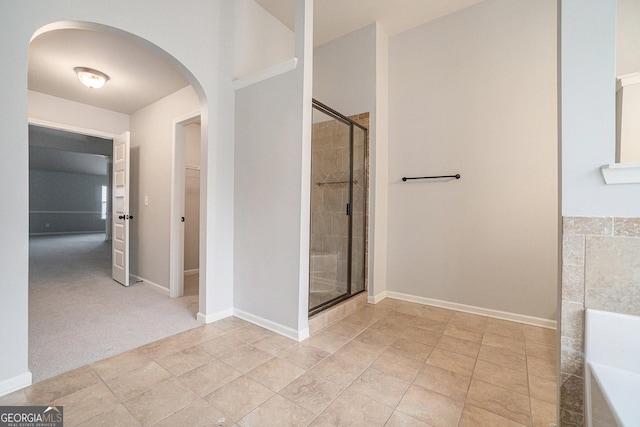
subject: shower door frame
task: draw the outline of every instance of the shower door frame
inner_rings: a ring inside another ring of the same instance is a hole
[[[347,212],[348,220],[347,273],[347,288],[346,292],[338,296],[328,300],[314,307],[309,307],[309,316],[312,316],[339,303],[366,291],[366,278],[363,272],[363,289],[352,294],[353,229],[353,204],[354,156],[354,127],[358,127],[364,132],[363,151],[363,158],[364,168],[363,172],[364,188],[363,235],[363,270],[365,270],[366,260],[366,243],[368,192],[368,129],[346,116],[326,105],[312,98],[312,112],[315,109],[349,126],[349,196],[349,201],[345,208]],[[311,277],[309,277],[309,284],[311,284]],[[312,181],[309,186],[313,186]]]

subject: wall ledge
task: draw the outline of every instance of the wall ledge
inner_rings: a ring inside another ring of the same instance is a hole
[[[13,392],[27,387],[32,385],[32,375],[30,371],[17,376],[1,381],[0,382],[0,396],[3,396]]]
[[[630,163],[614,163],[602,166],[600,169],[606,184],[636,184],[640,183],[640,162]]]
[[[232,86],[234,90],[238,90],[285,73],[293,70],[297,67],[298,58],[293,58],[288,60],[242,78],[237,79],[232,82]]]

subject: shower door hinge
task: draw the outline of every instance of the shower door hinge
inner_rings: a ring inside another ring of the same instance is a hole
[[[351,214],[351,210],[350,205],[351,204],[347,203],[346,208],[346,215],[350,216]]]

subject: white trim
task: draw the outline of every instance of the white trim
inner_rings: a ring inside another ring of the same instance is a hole
[[[262,327],[276,333],[299,342],[304,340],[310,336],[309,328],[307,327],[299,331],[280,324],[240,310],[234,307],[233,311],[233,315],[237,317]]]
[[[288,60],[242,78],[233,81],[232,86],[234,90],[238,90],[285,73],[294,70],[297,65],[298,59],[294,57],[294,58]]]
[[[474,314],[526,324],[552,329],[557,329],[557,321],[534,317],[520,314],[501,311],[479,307],[433,299],[421,297],[395,292],[387,291],[387,297],[400,300],[439,307]]]
[[[30,371],[27,372],[0,382],[0,396],[3,396],[13,392],[24,388],[32,385],[32,375]]]
[[[371,304],[376,304],[383,300],[387,297],[387,292],[385,291],[375,295],[371,296],[370,294],[367,298],[367,302]]]
[[[623,88],[623,87],[640,83],[640,72],[637,72],[619,76],[618,76],[616,80],[616,92]]]
[[[213,314],[206,315],[200,312],[197,313],[197,321],[201,324],[208,324],[228,317],[233,316],[234,312],[232,308],[212,313]]]
[[[627,163],[614,163],[605,165],[600,168],[605,182],[607,184],[629,184],[640,183],[640,162],[629,162]]]
[[[29,211],[30,214],[100,214],[103,212],[99,211]]]
[[[87,234],[104,234],[106,235],[104,230],[100,230],[96,231],[77,231],[55,232],[49,232],[33,233],[29,233],[29,236],[37,236],[58,235],[66,235]]]
[[[132,274],[129,275],[137,281],[141,281],[143,285],[146,285],[150,287],[150,288],[167,296],[170,296],[169,289],[151,281],[145,279],[139,276]]]
[[[191,270],[186,270],[184,271],[184,275],[187,276],[195,275],[199,274],[199,269],[189,269]]]
[[[83,128],[75,126],[54,122],[33,118],[28,118],[28,124],[43,127],[59,130],[85,135],[109,139],[113,139],[120,135],[91,129]]]

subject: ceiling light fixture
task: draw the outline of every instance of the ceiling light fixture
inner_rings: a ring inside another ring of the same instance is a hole
[[[74,70],[82,84],[89,88],[96,89],[100,88],[110,79],[107,75],[99,71],[90,68],[82,67],[75,67]]]

